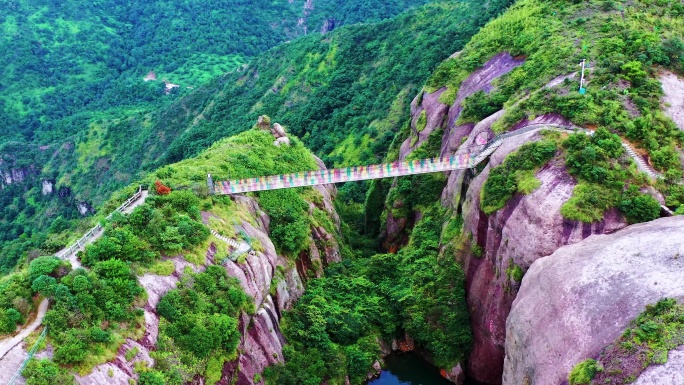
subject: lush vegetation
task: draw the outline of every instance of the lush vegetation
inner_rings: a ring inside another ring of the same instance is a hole
[[[597,373],[601,371],[602,367],[598,364],[596,360],[589,359],[578,364],[573,368],[568,377],[568,381],[570,385],[588,385]]]
[[[18,324],[22,324],[26,319],[30,311],[33,307],[32,292],[30,289],[30,281],[27,273],[24,273],[12,275],[4,278],[0,283],[0,334],[7,334],[15,331]]]
[[[146,298],[143,288],[138,284],[136,275],[147,273],[169,275],[175,271],[174,262],[166,258],[182,254],[190,263],[205,264],[209,233],[200,210],[204,210],[208,226],[226,235],[238,238],[237,221],[249,220],[228,196],[207,196],[206,173],[214,174],[217,180],[260,175],[269,171],[292,172],[303,167],[315,169],[317,165],[311,153],[294,137],[290,146],[275,147],[271,132],[254,129],[217,143],[198,157],[165,167],[149,175],[142,181],[151,187],[146,201],[128,214],[115,213],[110,220],[102,221],[104,234],[78,255],[86,268],[71,269],[70,264],[51,256],[34,258],[25,269],[4,278],[0,286],[4,296],[0,305],[7,320],[1,325],[12,331],[28,316],[34,298],[48,297],[52,304],[43,321],[48,328],[48,342],[55,350],[53,361],[31,361],[25,372],[35,384],[41,384],[52,376],[68,384],[71,379],[64,367],[83,373],[115,356],[125,338],[140,339],[144,326],[142,307]],[[184,271],[177,288],[169,292],[161,299],[156,309],[161,318],[154,368],[135,362],[140,384],[184,384],[201,374],[211,384],[219,380],[224,362],[235,359],[241,332],[237,327],[240,313],[254,314],[253,300],[245,294],[235,278],[229,277],[223,266],[209,265],[203,273]],[[306,246],[311,224],[321,225],[334,232],[330,220],[317,207],[312,218],[308,217],[309,203],[320,204],[321,197],[311,188],[260,193],[257,197],[265,211],[272,215],[270,227],[276,246],[293,257]],[[120,192],[104,206],[105,212],[118,206],[122,197],[130,196],[137,186],[130,186]],[[227,256],[227,248],[218,241],[216,263]],[[130,361],[138,354],[134,348],[123,355]],[[257,250],[261,247],[255,239],[252,246]]]
[[[44,274],[32,281],[32,289],[51,299],[55,302],[46,315],[43,322],[48,328],[48,335],[55,349],[54,360],[57,364],[74,366],[86,372],[102,361],[112,358],[123,338],[135,335],[139,329],[143,311],[135,308],[134,302],[143,291],[126,263],[116,259],[96,263],[89,271],[82,268],[77,269],[62,277],[55,278]]]
[[[60,367],[55,363],[47,359],[31,359],[22,372],[22,376],[26,379],[26,385],[74,385],[74,376],[65,369]]]
[[[514,153],[507,156],[503,164],[492,169],[481,191],[481,208],[486,214],[490,214],[505,206],[506,202],[517,192],[527,195],[539,187],[540,183],[534,176],[535,171],[549,161],[557,153],[557,145],[552,141],[542,141],[523,145]]]
[[[570,174],[576,176],[580,183],[574,189],[573,197],[561,207],[561,213],[565,218],[587,222],[597,221],[603,218],[605,212],[612,207],[618,207],[630,223],[643,222],[658,218],[660,211],[660,204],[652,196],[640,193],[638,188],[646,184],[644,177],[636,172],[633,165],[628,168],[633,162],[625,156],[619,136],[610,133],[604,129],[598,129],[593,136],[589,137],[584,134],[574,134],[562,143],[566,151],[566,166]]]
[[[282,253],[292,256],[296,256],[301,250],[307,246],[306,242],[309,232],[308,204],[295,190],[291,189],[268,191],[259,194],[259,201],[271,220],[270,224],[271,236],[272,241],[276,244]]]
[[[380,355],[378,338],[387,341],[402,337],[404,330],[421,346],[431,353],[437,365],[448,367],[463,359],[472,342],[465,297],[464,274],[459,264],[455,262],[456,254],[463,250],[461,231],[463,221],[456,217],[443,231],[441,219],[445,213],[435,206],[416,225],[409,244],[396,254],[379,254],[368,257],[356,256],[326,269],[326,277],[310,281],[304,295],[291,312],[287,312],[281,327],[289,343],[284,352],[286,364],[269,368],[265,374],[268,384],[318,384],[325,380],[333,384],[343,383],[346,374],[354,384],[362,383],[372,364]],[[449,246],[446,253],[440,251],[439,245],[442,238],[448,240]]]
[[[132,5],[118,0],[106,0],[95,3],[72,0],[65,4],[46,1],[13,3],[0,10],[0,31],[4,32],[0,45],[1,51],[11,53],[0,58],[0,90],[3,96],[0,102],[0,171],[7,174],[18,170],[27,173],[26,181],[0,188],[0,272],[5,273],[12,269],[28,250],[40,248],[39,254],[54,252],[66,243],[65,237],[77,226],[77,203],[86,202],[98,208],[111,193],[177,157],[160,159],[178,135],[202,120],[203,112],[218,101],[226,102],[220,92],[226,80],[210,80],[239,68],[251,58],[279,44],[309,32],[319,31],[326,20],[333,19],[336,26],[366,21],[378,22],[429,0],[413,0],[369,2],[363,1],[317,0],[313,9],[304,9],[304,2],[258,1],[238,4],[219,1],[180,3],[160,0],[141,2]],[[245,120],[231,119],[215,123],[220,126],[237,124],[191,149],[196,154],[218,139],[247,128],[255,116],[245,114]],[[436,44],[416,84],[420,84],[434,65],[448,55]],[[307,56],[309,45],[293,43],[277,48],[289,55]],[[41,180],[51,180],[55,185],[53,194],[41,195]],[[328,38],[312,32],[304,41],[318,42]],[[166,94],[164,81],[181,85]],[[365,26],[351,36],[364,36],[370,28]],[[152,69],[158,80],[142,81]],[[61,225],[55,228],[50,225],[61,217]],[[392,36],[398,33],[398,27],[386,34]],[[235,79],[243,75],[236,73],[227,77]],[[272,58],[271,52],[257,60]],[[444,31],[443,39],[455,30]]]
[[[185,250],[189,250],[204,241],[209,235],[209,230],[201,224],[199,205],[199,200],[191,191],[174,191],[167,195],[158,195],[147,198],[146,204],[136,209],[129,217],[116,213],[105,229],[105,235],[95,243],[87,247],[81,258],[82,262],[87,266],[91,266],[100,261],[112,259],[149,265],[159,259],[161,255],[175,255]]]
[[[313,34],[266,51],[244,66],[245,59],[301,32],[292,3],[280,1],[262,5],[264,12],[256,17],[240,4],[228,16],[222,4],[138,3],[132,11],[110,0],[77,8],[18,3],[20,17],[7,13],[3,27],[10,37],[0,44],[28,59],[5,64],[0,90],[8,94],[0,108],[7,122],[0,131],[4,167],[28,169],[29,181],[0,189],[1,259],[5,272],[21,261],[24,268],[0,281],[0,333],[8,333],[26,321],[36,299],[47,296],[52,304],[44,322],[49,328],[48,340],[55,350],[53,362],[32,360],[25,372],[32,384],[72,381],[65,368],[82,373],[113,357],[125,338],[141,339],[144,292],[135,275],[149,272],[171,275],[176,267],[167,257],[181,254],[193,264],[207,264],[208,228],[239,238],[239,221],[253,221],[230,197],[208,196],[207,173],[216,181],[316,169],[317,165],[304,143],[331,165],[355,164],[397,159],[396,146],[411,135],[408,106],[413,95],[447,86],[441,101],[451,104],[463,79],[501,50],[526,59],[525,63],[498,81],[492,93],[478,92],[465,100],[460,122],[475,122],[504,107],[507,113],[493,128],[500,133],[521,120],[552,112],[595,130],[595,135],[554,136],[522,147],[492,171],[482,191],[482,209],[489,214],[501,208],[516,193],[529,194],[540,185],[533,173],[556,156],[579,183],[560,213],[569,220],[599,221],[609,209],[618,208],[632,224],[658,217],[659,203],[641,190],[649,184],[623,152],[621,140],[627,138],[649,154],[651,163],[668,177],[656,186],[667,195],[667,204],[684,212],[684,190],[670,182],[682,176],[678,155],[684,136],[661,111],[657,69],[684,71],[683,10],[678,0],[600,1],[521,0],[502,17],[490,23],[466,45],[469,38],[513,1],[436,1],[387,21],[342,28],[324,36]],[[285,363],[269,368],[264,375],[268,384],[343,384],[346,376],[359,385],[380,353],[380,342],[410,335],[438,366],[446,369],[463,360],[472,343],[461,260],[467,255],[481,256],[483,252],[463,230],[463,219],[440,205],[445,176],[440,173],[342,186],[338,204],[348,245],[343,262],[327,267],[324,278],[309,278],[305,294],[282,319]],[[154,368],[136,364],[140,384],[184,384],[202,375],[208,384],[220,380],[223,364],[237,356],[239,315],[255,313],[254,305],[222,266],[208,266],[205,272],[184,271],[177,288],[164,295],[156,309],[161,318]],[[330,218],[311,205],[321,199],[311,188],[252,194],[270,218],[270,235],[278,251],[293,264],[307,245],[313,224],[334,232]],[[104,203],[104,194],[134,180],[151,187],[151,197],[130,215],[114,215],[101,238],[80,255],[85,268],[73,269],[52,257],[35,257],[64,247],[78,233],[74,201],[91,201],[107,213],[138,187],[131,185]],[[641,366],[663,361],[668,349],[682,343],[681,306],[669,300],[648,308],[614,347],[615,354],[639,354]],[[360,1],[323,1],[303,22],[312,31],[328,20],[359,22],[364,8],[374,21],[427,1],[400,1],[384,7]],[[262,114],[270,114],[294,133],[291,146],[274,147],[272,134],[257,128],[243,132]],[[557,75],[573,73],[580,59],[589,58],[588,93],[581,96],[570,79],[551,89],[542,87]],[[405,226],[389,253],[378,254],[374,241],[390,216]],[[568,381],[579,384],[612,373],[602,358],[581,363]],[[443,130],[438,129],[410,155],[410,160],[438,154]],[[149,71],[183,86],[166,95],[160,82],[140,80]],[[58,193],[44,196],[36,185],[42,179],[55,179]],[[510,262],[505,274],[512,282],[521,282],[524,269]],[[430,76],[439,61],[465,46],[459,57],[447,60]],[[427,114],[417,117],[415,131],[426,128]],[[168,17],[174,17],[166,28],[152,28]],[[111,6],[111,17],[104,18],[100,6]],[[218,246],[216,264],[227,251]],[[207,82],[191,91],[183,87]],[[198,6],[218,10],[203,13]]]
[[[162,298],[157,306],[157,312],[162,317],[157,351],[153,353],[155,368],[141,372],[141,381],[152,383],[158,379],[164,384],[185,384],[198,374],[207,378],[207,383],[214,383],[220,379],[223,362],[236,358],[236,350],[242,333],[238,329],[238,317],[241,312],[254,313],[253,301],[243,292],[235,278],[229,277],[224,267],[212,265],[207,267],[206,272],[185,274],[177,289],[170,291]]]
[[[525,63],[500,79],[491,94],[477,93],[466,99],[461,121],[476,121],[506,106],[505,116],[493,126],[499,132],[506,130],[522,120],[548,113],[558,113],[579,125],[602,129],[597,131],[601,138],[592,139],[573,136],[566,143],[568,168],[581,181],[572,198],[562,212],[567,218],[589,222],[601,219],[609,207],[620,207],[630,222],[654,219],[654,206],[652,199],[632,197],[631,193],[623,198],[623,182],[643,185],[620,157],[619,136],[608,137],[609,132],[630,140],[647,153],[653,166],[664,173],[668,182],[680,180],[683,169],[676,150],[684,145],[684,133],[663,113],[660,100],[663,92],[657,79],[660,68],[681,73],[684,69],[684,29],[682,4],[678,1],[587,1],[577,2],[526,0],[518,2],[503,16],[490,23],[468,43],[460,55],[441,64],[428,81],[425,90],[432,92],[444,86],[449,88],[440,98],[447,104],[453,101],[462,81],[491,57],[503,51],[525,58]],[[575,73],[582,58],[589,62],[587,94],[579,94],[576,80],[564,79],[554,88],[543,87],[556,77]],[[677,198],[671,198],[674,208],[680,204]]]
[[[0,275],[11,271],[28,250],[41,247],[45,252],[54,252],[63,246],[66,241],[66,230],[75,225],[76,221],[81,217],[78,213],[74,196],[66,195],[66,191],[59,192],[54,196],[43,196],[40,187],[34,187],[27,191],[23,185],[13,184],[0,189]],[[41,213],[50,213],[50,217],[46,218]],[[31,182],[38,184],[36,179]]]
[[[198,86],[209,78],[234,69],[252,57],[274,46],[310,31],[320,30],[324,20],[334,19],[337,25],[391,17],[411,6],[424,4],[427,0],[382,1],[371,4],[363,1],[320,0],[310,9],[305,9],[302,2],[270,1],[260,0],[247,3],[234,3],[217,0],[179,4],[173,1],[157,0],[131,4],[117,0],[107,0],[96,3],[73,0],[63,5],[47,1],[14,3],[0,10],[4,39],[0,40],[0,50],[13,53],[0,59],[2,70],[0,80],[5,98],[0,110],[5,125],[0,129],[0,144],[9,139],[25,139],[40,138],[41,143],[60,137],[54,128],[69,128],[60,121],[85,107],[91,110],[140,104],[158,99],[164,86],[159,83],[143,83],[142,79],[149,70],[156,70],[158,78],[188,86]],[[76,133],[73,126],[69,133]]]
[[[653,196],[639,192],[639,188],[648,185],[646,177],[638,173],[630,158],[625,155],[619,136],[604,129],[599,129],[591,136],[582,133],[572,134],[563,140],[558,134],[547,134],[551,139],[522,145],[519,150],[507,157],[503,164],[492,169],[481,191],[481,208],[485,213],[490,214],[504,207],[507,201],[516,193],[527,194],[539,187],[540,183],[534,176],[537,169],[556,155],[564,156],[567,171],[577,179],[578,183],[573,192],[573,196],[562,206],[560,212],[565,218],[588,223],[601,220],[608,209],[618,208],[630,223],[646,222],[658,218],[660,214],[660,204]],[[562,145],[563,151],[557,152],[558,143]]]
[[[578,364],[570,373],[569,380],[570,384],[625,384],[633,382],[638,378],[642,371],[651,365],[665,363],[668,358],[668,352],[684,343],[684,306],[678,303],[673,299],[664,299],[652,305],[647,305],[646,309],[636,319],[631,322],[629,327],[618,340],[603,349],[597,360],[588,360]]]
[[[394,135],[408,118],[410,101],[439,62],[461,48],[481,26],[508,6],[511,0],[499,0],[486,3],[468,0],[461,2],[438,1],[384,22],[344,28],[323,38],[311,36],[271,50],[252,61],[247,69],[218,80],[216,86],[223,94],[205,102],[208,107],[200,122],[169,127],[179,134],[166,155],[168,160],[177,160],[197,153],[217,139],[242,130],[260,114],[268,114],[286,126],[330,165],[359,164],[382,159]]]

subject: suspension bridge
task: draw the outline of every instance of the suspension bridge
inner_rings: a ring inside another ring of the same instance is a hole
[[[404,161],[389,163],[331,169],[323,169],[278,175],[214,182],[210,174],[207,181],[209,189],[212,194],[226,195],[260,191],[340,183],[385,178],[467,169],[475,167],[495,151],[506,139],[533,131],[544,129],[572,133],[578,131],[558,125],[550,124],[534,124],[518,130],[499,135],[488,141],[477,142],[467,151],[450,156]]]
[[[352,167],[314,170],[294,173],[225,181],[214,183],[212,177],[208,175],[208,186],[212,194],[228,195],[260,191],[339,183],[449,171],[473,168],[490,156],[506,139],[542,129],[571,133],[580,132],[593,136],[593,131],[580,128],[574,128],[553,124],[536,124],[496,136],[488,141],[476,141],[475,145],[466,151],[449,156]],[[98,224],[73,244],[55,255],[61,259],[69,259],[77,268],[78,262],[74,255],[102,235],[103,228]],[[622,142],[626,152],[635,162],[639,170],[654,179],[663,177],[642,159],[629,144]],[[235,251],[225,259],[236,260],[238,256],[252,250],[249,241],[238,242],[223,236],[212,229],[212,234],[232,247]],[[114,212],[128,213],[145,201],[148,192],[141,187],[137,191]],[[30,350],[28,355],[8,384],[13,385],[20,377],[21,371],[45,337],[48,328],[44,328],[37,341]],[[30,331],[35,330],[40,324],[43,317],[38,317],[36,324]],[[11,344],[13,348],[23,337]],[[661,207],[671,213],[666,206]],[[112,213],[106,219],[111,219]]]
[[[463,152],[446,157],[440,157],[352,167],[313,170],[294,173],[224,181],[214,183],[211,175],[206,176],[210,194],[228,195],[271,190],[311,186],[404,176],[467,169],[475,167],[492,154],[506,139],[542,129],[568,133],[583,133],[590,136],[594,134],[592,130],[576,127],[570,127],[554,124],[533,124],[517,130],[498,135],[488,141],[476,141],[475,145]],[[654,180],[665,177],[651,167],[637,152],[629,143],[621,142],[626,154],[634,160],[638,170]],[[667,206],[661,204],[661,209],[668,215],[675,215]]]

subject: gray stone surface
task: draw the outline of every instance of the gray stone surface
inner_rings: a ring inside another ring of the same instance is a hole
[[[680,385],[684,384],[684,345],[676,349],[669,352],[668,360],[665,364],[652,366],[645,370],[633,384],[634,385]]]
[[[595,357],[602,349],[620,336],[631,320],[643,311],[646,306],[666,297],[684,301],[684,216],[659,219],[648,223],[633,225],[611,235],[595,235],[581,242],[561,248],[549,256],[535,261],[525,275],[506,324],[506,354],[503,378],[504,385],[530,384],[543,385],[562,384],[572,367],[588,357]]]
[[[666,114],[672,118],[680,129],[684,130],[684,78],[680,77],[673,73],[665,71],[660,77],[660,79],[664,93],[663,101],[666,106],[665,109]]]

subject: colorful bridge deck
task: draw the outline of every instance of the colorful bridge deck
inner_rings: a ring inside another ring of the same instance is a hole
[[[233,194],[258,191],[309,186],[357,181],[438,172],[469,168],[475,165],[471,153],[467,153],[443,158],[433,158],[408,161],[400,161],[391,163],[331,169],[327,170],[323,169],[271,176],[217,182],[214,187],[216,194]]]
[[[588,135],[593,135],[592,131],[571,127],[566,127],[555,124],[533,124],[526,127],[499,135],[486,142],[477,140],[470,152],[458,154],[448,157],[433,158],[408,161],[399,161],[391,163],[349,167],[328,170],[323,169],[286,174],[251,178],[227,181],[213,182],[210,174],[208,177],[208,184],[212,193],[227,195],[258,191],[321,185],[420,174],[472,168],[484,160],[496,150],[506,139],[542,129],[558,131],[567,133],[582,132]],[[629,145],[622,143],[628,154],[635,159],[640,170],[653,178],[663,177],[653,170],[639,158]]]

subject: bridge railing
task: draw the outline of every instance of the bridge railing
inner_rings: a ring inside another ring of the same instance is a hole
[[[98,223],[75,242],[67,248],[55,254],[56,258],[64,259],[86,246],[89,240],[95,236],[97,232],[101,230],[102,226]],[[143,189],[140,185],[138,191],[115,210],[106,217],[105,220],[110,220],[115,212],[122,212],[141,197]]]
[[[7,385],[15,385],[17,381],[21,378],[23,369],[25,368],[28,362],[32,359],[41,343],[46,337],[48,327],[46,326],[43,330],[34,344],[29,351],[26,359],[22,363],[16,372],[13,376],[9,381]]]
[[[214,184],[213,180],[209,174],[207,180],[211,191],[220,194],[231,194],[287,188],[310,186],[393,177],[454,170],[472,168],[493,152],[505,139],[538,129],[545,128],[567,131],[572,131],[553,124],[534,124],[518,130],[499,135],[491,139],[477,150],[455,154],[451,156],[407,161],[398,161],[391,163],[331,169],[323,169],[287,174],[258,177],[227,181],[221,181]]]
[[[546,129],[569,133],[583,132],[592,136],[592,131],[576,127],[569,128],[556,124],[539,123],[530,125],[517,130],[497,135],[482,146],[478,145],[479,149],[456,154],[446,157],[432,158],[408,161],[397,161],[392,163],[331,169],[323,169],[287,174],[257,177],[214,183],[209,174],[207,180],[210,190],[223,195],[278,189],[320,185],[385,178],[436,172],[449,171],[474,167],[494,152],[506,139],[541,129]],[[649,176],[660,176],[656,172],[649,169],[645,163],[638,160],[627,145],[623,144],[629,153],[635,160],[641,169],[646,169]]]

